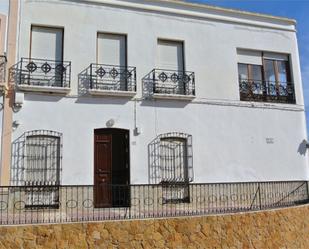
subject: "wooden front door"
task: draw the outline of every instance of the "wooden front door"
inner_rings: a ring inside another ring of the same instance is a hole
[[[94,184],[95,186],[94,191],[95,207],[107,207],[111,206],[111,183],[112,171],[111,173],[112,167],[112,136],[110,135],[99,134],[95,134],[95,148],[94,169],[95,175]]]
[[[130,193],[129,182],[129,131],[125,130],[107,128],[109,129],[96,129],[94,136],[94,205],[96,208],[113,207],[122,207],[129,206]]]

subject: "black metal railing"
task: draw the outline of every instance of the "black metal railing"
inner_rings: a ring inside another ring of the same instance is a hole
[[[98,64],[92,63],[90,66],[90,89],[99,90],[117,91],[121,91],[136,92],[136,67],[127,67],[112,65]]]
[[[294,85],[291,83],[285,83],[283,82],[279,83],[270,81],[252,80],[240,80],[239,82],[240,96],[240,100],[247,101],[275,102],[280,103],[284,103],[295,104],[295,96]]]
[[[180,95],[195,96],[195,77],[194,72],[184,71],[179,71],[159,69],[153,69],[151,73],[150,72],[150,77],[152,77],[153,91],[154,94],[171,94]]]
[[[4,83],[6,78],[6,71],[7,57],[4,55],[0,55],[0,83]]]
[[[71,62],[67,61],[57,61],[38,59],[21,58],[21,60],[14,66],[13,70],[16,83],[19,85],[42,86],[45,87],[58,87],[69,88],[71,79]]]
[[[202,215],[239,212],[285,207],[308,203],[308,183],[303,181],[296,181],[292,182],[261,182],[239,183],[175,184],[137,185],[103,185],[99,187],[91,186],[20,186],[0,187],[0,224],[18,224],[51,223],[129,219]]]

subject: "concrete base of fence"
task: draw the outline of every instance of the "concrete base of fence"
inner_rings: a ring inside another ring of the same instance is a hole
[[[196,217],[189,217],[165,219],[138,220],[65,224],[14,226],[0,227],[0,249],[35,248],[49,249],[54,248],[60,249],[69,248],[122,248],[126,249],[133,248],[174,248],[178,249],[197,248],[216,248],[237,249],[251,248],[260,249],[272,248],[305,249],[309,248],[309,205],[275,210],[224,215]]]

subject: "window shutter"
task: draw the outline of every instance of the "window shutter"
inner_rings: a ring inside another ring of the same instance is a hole
[[[183,43],[181,42],[158,40],[158,47],[157,64],[157,68],[161,69],[172,70],[183,71],[184,69],[183,54]]]
[[[262,65],[262,53],[257,51],[245,50],[238,49],[237,51],[237,55],[238,63],[249,64],[258,65]]]
[[[289,56],[287,54],[273,53],[269,52],[265,52],[264,54],[263,52],[263,58],[265,59],[276,60],[287,61],[289,60]]]
[[[61,61],[64,59],[62,58],[63,52],[63,30],[61,29],[55,28],[39,27],[34,26],[32,27],[31,48],[31,58],[36,59],[44,59],[56,61]]]
[[[100,33],[102,34],[98,34],[97,45],[97,61],[99,64],[103,64],[120,66],[125,67],[126,65],[126,37],[123,35],[108,34],[104,34]]]

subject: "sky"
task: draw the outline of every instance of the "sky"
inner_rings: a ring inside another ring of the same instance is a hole
[[[256,12],[292,18],[297,20],[297,33],[300,57],[302,75],[302,79],[305,103],[307,123],[307,129],[309,132],[309,0],[189,0],[192,2],[199,2],[206,3],[212,5]]]

